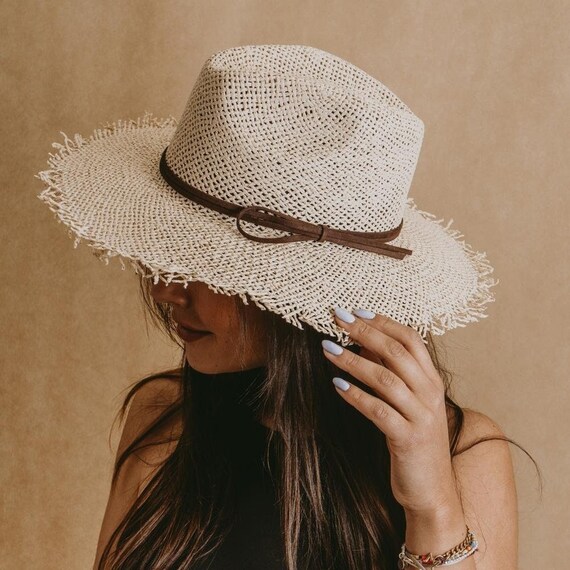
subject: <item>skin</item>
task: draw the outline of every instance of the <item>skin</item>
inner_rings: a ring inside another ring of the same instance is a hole
[[[248,325],[251,328],[245,353],[239,352],[239,347],[236,341],[239,335],[239,324],[237,310],[232,297],[218,293],[208,288],[207,284],[196,281],[189,283],[186,288],[180,283],[166,284],[160,281],[151,287],[151,294],[156,302],[172,304],[173,310],[173,318],[178,321],[192,325],[196,329],[210,331],[210,334],[191,342],[185,342],[185,352],[187,363],[200,372],[207,374],[214,374],[247,370],[265,365],[265,356],[264,313],[254,304],[245,305]]]

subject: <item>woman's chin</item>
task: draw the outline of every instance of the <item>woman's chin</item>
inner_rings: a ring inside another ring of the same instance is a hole
[[[185,351],[185,357],[186,361],[191,368],[202,374],[220,374],[228,371],[232,371],[231,367],[228,369],[220,365],[220,359],[215,356],[208,356],[206,352],[196,351],[193,353],[192,349],[188,350],[188,346]]]

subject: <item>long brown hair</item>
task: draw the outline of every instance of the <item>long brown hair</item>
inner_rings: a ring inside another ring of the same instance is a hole
[[[341,398],[331,386],[331,377],[339,374],[371,394],[367,386],[331,363],[322,353],[321,340],[327,337],[306,325],[303,331],[288,323],[280,316],[267,311],[268,355],[263,375],[252,377],[253,392],[248,405],[273,422],[268,443],[275,451],[286,567],[290,570],[326,569],[359,570],[365,569],[384,570],[395,568],[398,554],[405,535],[404,509],[393,499],[390,483],[390,458],[384,435],[376,426]],[[206,559],[221,543],[229,530],[235,488],[230,438],[238,419],[235,405],[227,397],[227,381],[222,389],[214,382],[200,382],[201,375],[187,365],[183,353],[180,368],[150,375],[137,382],[128,393],[119,412],[121,422],[132,398],[143,385],[157,378],[168,378],[181,383],[181,397],[162,412],[161,416],[126,448],[116,462],[113,475],[114,482],[128,455],[146,445],[143,441],[177,414],[181,414],[182,430],[174,450],[161,465],[110,538],[103,552],[98,568],[120,570],[136,568],[155,569],[189,569]],[[539,469],[533,458],[517,442],[501,437],[481,438],[461,450],[457,448],[464,421],[464,411],[451,397],[451,372],[445,368],[432,334],[428,334],[428,351],[445,384],[445,399],[448,412],[451,456],[456,456],[477,444],[494,439],[503,439],[522,449]],[[168,305],[156,303],[150,293],[150,280],[141,278],[141,295],[152,321],[183,348],[176,336]],[[246,342],[248,332],[242,300],[234,296],[241,325],[240,343]],[[359,351],[359,346],[350,346],[348,350]]]

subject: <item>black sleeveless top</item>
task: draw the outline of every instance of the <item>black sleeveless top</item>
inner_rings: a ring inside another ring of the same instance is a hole
[[[237,468],[236,493],[236,512],[230,532],[220,547],[205,560],[195,566],[191,570],[285,570],[283,540],[281,529],[278,500],[274,479],[275,473],[271,474],[264,463],[264,455],[270,430],[249,414],[241,415],[236,429],[240,432],[235,441],[237,446],[239,440],[239,460],[234,464]],[[243,386],[248,383],[250,375],[260,370],[258,369],[233,378],[232,386],[225,385],[234,400],[241,394]],[[270,462],[273,466],[273,449],[271,449]],[[241,402],[237,406],[244,410]]]
[[[285,570],[279,510],[274,483],[263,462],[263,442],[268,430],[260,424],[259,438],[255,442],[256,453],[244,460],[237,489],[237,505],[236,516],[229,534],[210,560],[202,570]]]

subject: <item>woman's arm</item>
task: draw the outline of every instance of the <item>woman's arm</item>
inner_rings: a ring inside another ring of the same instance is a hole
[[[457,499],[438,512],[420,516],[407,516],[406,541],[409,550],[416,554],[431,552],[436,555],[462,541],[465,535],[465,523],[473,531],[479,543],[478,552],[453,566],[458,569],[497,570],[516,570],[518,549],[518,513],[515,480],[510,450],[506,441],[491,440],[483,442],[452,458],[459,493]],[[477,439],[491,436],[506,437],[499,426],[484,414],[466,408],[464,428],[458,444],[459,451]]]
[[[404,509],[407,523],[406,546],[413,555],[442,554],[436,551],[446,539],[457,540],[465,528],[464,522],[472,528],[481,545],[479,552],[455,565],[466,570],[516,570],[517,503],[513,471],[508,441],[483,441],[461,453],[475,439],[487,436],[505,437],[502,431],[490,418],[478,412],[465,414],[464,434],[470,440],[451,458],[449,446],[449,416],[446,403],[446,384],[422,338],[417,331],[385,315],[358,310],[353,314],[343,308],[335,307],[335,320],[361,348],[359,354],[349,351],[327,339],[323,341],[323,352],[331,362],[371,388],[372,393],[336,376],[333,381],[339,395],[371,421],[385,434],[390,456],[390,481],[394,498]]]

